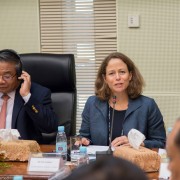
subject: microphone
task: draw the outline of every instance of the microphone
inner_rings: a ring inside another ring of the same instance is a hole
[[[112,153],[112,149],[111,145],[112,137],[113,126],[114,120],[114,113],[116,101],[116,96],[113,96],[113,102],[112,102],[113,104],[113,108],[111,120],[111,128],[109,136],[109,147],[108,151]]]
[[[116,101],[116,96],[113,96],[113,101],[112,102],[113,104],[113,108],[111,120],[111,130],[109,127],[109,147],[107,151],[96,151],[96,156],[97,160],[98,158],[102,158],[106,156],[112,156],[113,155],[112,146],[111,148],[112,134],[113,127],[114,117],[114,113]]]

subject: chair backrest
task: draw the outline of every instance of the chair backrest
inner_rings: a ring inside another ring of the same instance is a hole
[[[50,89],[52,93],[51,95],[53,108],[56,113],[58,117],[58,125],[65,125],[65,131],[67,136],[71,136],[76,134],[76,104],[77,100],[76,79],[74,54],[59,54],[37,53],[27,53],[20,55],[24,70],[28,72],[31,76],[32,81],[40,84]],[[43,144],[54,144],[55,142],[56,132],[49,134],[42,133],[44,141]]]

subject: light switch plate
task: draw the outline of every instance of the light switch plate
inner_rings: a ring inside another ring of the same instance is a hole
[[[135,15],[128,15],[128,27],[140,27],[139,19],[139,15],[135,14],[137,15],[133,14]]]

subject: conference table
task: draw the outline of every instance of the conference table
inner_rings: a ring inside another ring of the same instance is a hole
[[[29,162],[6,162],[7,165],[9,165],[9,167],[5,168],[4,169],[0,171],[0,180],[5,179],[12,179],[13,176],[18,175],[22,175],[24,180],[26,179],[29,180],[47,180],[50,175],[44,174],[32,174],[28,173],[27,169],[28,163]],[[53,145],[40,145],[40,148],[42,152],[49,153],[53,152],[55,150],[55,146]],[[147,173],[147,177],[148,176],[150,180],[154,180],[158,179],[159,172],[150,172],[152,173]],[[72,168],[74,167],[69,167]]]

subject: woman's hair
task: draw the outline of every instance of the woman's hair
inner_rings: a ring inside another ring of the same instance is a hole
[[[138,69],[135,65],[130,58],[123,54],[118,52],[113,52],[115,53],[112,53],[106,57],[99,68],[96,79],[95,84],[95,93],[98,98],[102,100],[109,100],[110,96],[112,95],[111,92],[110,88],[109,88],[104,79],[104,78],[106,74],[106,69],[110,60],[116,58],[117,58],[123,61],[127,66],[129,72],[132,73],[132,78],[129,83],[129,85],[127,89],[127,93],[129,98],[134,99],[138,97],[142,92],[144,84],[145,86],[144,80],[141,74]]]

